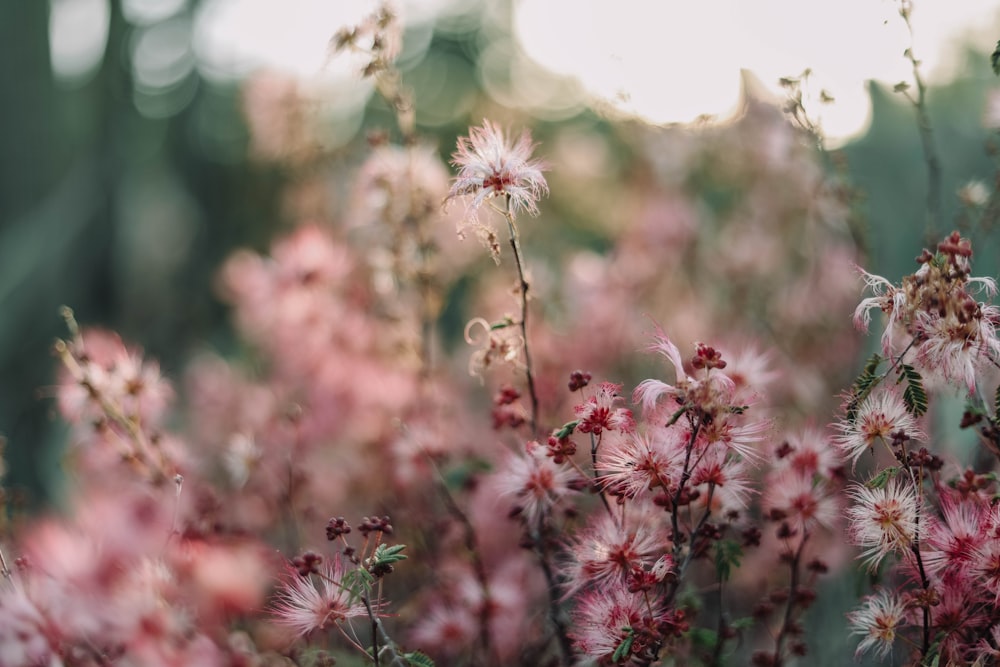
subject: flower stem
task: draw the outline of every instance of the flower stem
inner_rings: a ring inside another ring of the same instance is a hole
[[[518,232],[513,215],[510,211],[510,195],[505,198],[505,206],[503,214],[507,222],[510,237],[509,241],[513,252],[518,273],[521,311],[520,324],[524,352],[526,376],[531,405],[530,427],[533,435],[537,433],[539,403],[534,378],[527,332],[528,300],[529,283],[526,278],[520,247]]]
[[[909,32],[911,43],[904,56],[910,61],[917,92],[916,97],[904,91],[904,93],[915,109],[922,147],[927,168],[928,185],[927,198],[927,216],[925,234],[929,244],[936,236],[936,229],[941,218],[941,189],[942,171],[940,158],[934,140],[933,131],[926,105],[926,86],[920,71],[920,62],[915,56],[913,50],[913,29],[910,18],[912,4],[907,0],[902,0],[899,12]]]

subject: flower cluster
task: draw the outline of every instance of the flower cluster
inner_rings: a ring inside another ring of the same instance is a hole
[[[972,243],[955,232],[938,244],[934,253],[926,249],[917,259],[920,268],[896,286],[884,278],[862,271],[866,284],[875,294],[859,303],[854,316],[855,325],[866,331],[871,321],[871,310],[877,308],[888,315],[881,346],[886,355],[903,354],[930,375],[950,384],[964,385],[971,394],[976,390],[977,374],[984,365],[1000,356],[1000,341],[995,330],[1000,322],[1000,307],[975,299],[979,292],[991,297],[998,291],[993,278],[971,276]]]
[[[855,608],[834,610],[861,655],[917,665],[987,665],[1000,660],[1000,393],[994,392],[1000,355],[993,279],[972,277],[972,242],[955,232],[918,258],[919,268],[897,284],[863,271],[866,293],[857,305],[849,194],[816,157],[814,143],[767,105],[753,102],[737,122],[687,133],[636,127],[625,137],[586,137],[552,128],[543,163],[528,129],[514,134],[488,119],[457,140],[452,181],[433,143],[418,135],[412,99],[395,64],[402,32],[396,12],[384,5],[362,23],[334,35],[333,52],[355,54],[393,114],[394,129],[372,132],[352,172],[317,161],[288,193],[295,225],[264,250],[239,250],[223,264],[217,284],[240,344],[195,357],[177,385],[162,377],[158,364],[105,329],[80,327],[67,311],[68,338],[54,346],[61,363],[56,406],[73,428],[63,515],[33,519],[0,493],[0,666],[20,667],[293,665],[315,667],[340,661],[400,667],[447,665],[792,665],[824,644],[808,632],[814,606],[837,604],[825,591],[864,579]],[[251,126],[275,141],[252,141],[253,151],[300,168],[290,149],[313,140],[287,110]],[[967,388],[960,428],[974,430],[982,451],[958,467],[941,434],[951,415],[940,391]],[[464,201],[459,232],[477,235],[495,259],[508,241],[515,266],[483,269],[457,240],[448,203]],[[852,384],[845,372],[862,348],[849,317],[855,304],[854,325],[867,330],[877,309],[887,316],[881,345]],[[541,216],[540,199],[550,194],[554,223],[530,228],[532,241],[558,227],[556,250],[523,252],[519,215]],[[248,105],[295,104],[295,90],[266,85],[248,95]],[[634,178],[614,180],[613,148],[635,159]],[[327,183],[349,184],[350,197],[326,196]],[[798,99],[795,117],[815,132]]]

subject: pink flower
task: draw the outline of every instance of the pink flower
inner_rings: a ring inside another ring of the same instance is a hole
[[[606,491],[632,499],[660,486],[664,492],[671,492],[676,484],[684,454],[685,436],[681,429],[658,429],[654,435],[642,433],[625,433],[619,438],[605,439],[596,467],[600,475],[600,482]]]
[[[835,425],[840,432],[835,438],[835,443],[854,464],[866,450],[871,449],[879,440],[891,445],[894,433],[901,433],[911,439],[922,439],[924,435],[916,420],[907,410],[905,405],[899,395],[891,390],[879,389],[864,399],[857,408],[854,420],[841,422]]]
[[[970,393],[975,391],[977,373],[986,360],[1000,358],[1000,340],[997,335],[996,325],[1000,320],[1000,308],[994,305],[978,304],[968,296],[966,303],[969,311],[978,313],[978,317],[970,317],[964,320],[954,317],[936,317],[925,312],[917,313],[915,326],[920,334],[915,356],[917,365],[934,376],[951,385],[965,385]]]
[[[731,454],[723,447],[710,447],[701,455],[692,472],[690,482],[694,486],[712,484],[714,489],[713,511],[723,514],[728,510],[742,510],[747,508],[750,495],[754,493],[746,462]],[[702,496],[707,499],[707,490]]]
[[[474,212],[489,198],[503,196],[508,197],[510,214],[515,216],[522,210],[532,215],[538,215],[537,200],[544,194],[548,194],[548,186],[542,173],[543,163],[530,157],[534,146],[529,133],[525,130],[517,140],[509,140],[498,126],[485,119],[483,126],[470,128],[469,137],[459,137],[457,150],[452,157],[452,164],[459,170],[447,198],[472,197],[470,207]]]
[[[883,487],[873,489],[862,485],[853,486],[848,492],[855,504],[847,512],[850,522],[849,533],[853,542],[864,549],[862,555],[870,570],[874,571],[885,556],[893,552],[902,553],[910,547],[916,535],[919,503],[911,485],[892,480]]]
[[[514,496],[516,500],[513,513],[521,515],[531,528],[536,528],[551,512],[553,508],[563,502],[566,498],[579,492],[581,480],[578,474],[570,467],[556,464],[552,459],[546,456],[546,449],[535,442],[529,442],[523,455],[510,456],[506,466],[497,475],[497,481],[501,496]]]
[[[885,658],[891,651],[898,629],[905,624],[905,606],[901,600],[887,590],[881,590],[876,594],[865,598],[863,606],[847,615],[852,629],[852,634],[863,636],[855,655],[859,656],[872,648],[878,657]]]
[[[277,624],[293,631],[296,635],[303,636],[315,631],[325,629],[350,618],[367,616],[367,610],[364,604],[342,586],[343,566],[338,554],[332,563],[328,562],[321,566],[317,584],[309,577],[303,577],[290,567],[277,593],[277,598],[271,609]]]
[[[817,523],[829,527],[833,525],[839,515],[839,508],[832,484],[826,479],[817,475],[805,475],[789,467],[768,476],[762,500],[764,511],[771,516],[779,515],[783,518],[798,519],[804,526],[811,527]]]
[[[577,429],[584,433],[592,433],[596,436],[600,436],[604,430],[614,430],[621,428],[626,431],[631,429],[634,425],[631,413],[628,409],[614,406],[621,401],[621,385],[608,382],[604,382],[598,388],[596,395],[589,398],[583,403],[573,407],[579,422]]]
[[[964,572],[986,541],[985,529],[989,524],[989,507],[972,497],[965,498],[951,494],[941,494],[941,513],[943,521],[929,517],[922,545],[927,550],[924,554],[924,565],[933,572]]]
[[[859,268],[865,282],[866,287],[872,290],[873,296],[863,299],[856,308],[853,319],[856,328],[861,331],[867,332],[871,322],[870,309],[878,308],[888,315],[888,320],[881,340],[883,352],[891,355],[894,342],[894,332],[901,312],[905,310],[907,301],[905,291],[895,286],[885,278],[867,272]]]
[[[572,595],[583,588],[591,586],[602,590],[610,584],[627,582],[633,571],[648,571],[671,546],[666,532],[661,509],[651,505],[630,506],[623,523],[605,513],[598,514],[569,546],[571,560],[566,569],[567,595]]]
[[[655,599],[651,604],[641,593],[631,593],[620,583],[587,594],[582,597],[574,613],[571,637],[584,655],[608,662],[620,647],[640,630],[654,625],[656,620],[663,615]],[[628,662],[632,651],[626,650],[622,663]]]

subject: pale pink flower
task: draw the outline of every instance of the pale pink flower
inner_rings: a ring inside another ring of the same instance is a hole
[[[1000,539],[993,537],[976,551],[973,561],[973,570],[988,591],[994,594],[993,605],[1000,605]]]
[[[989,524],[989,507],[977,499],[971,496],[964,498],[955,494],[945,493],[941,495],[941,519],[928,516],[922,542],[924,564],[932,572],[952,572],[963,571],[974,559],[977,553],[985,543],[985,529]]]
[[[717,415],[708,423],[703,426],[698,437],[709,446],[716,443],[737,454],[750,462],[758,462],[762,459],[762,455],[757,448],[758,444],[764,441],[770,433],[772,426],[771,421],[766,419],[742,424],[740,416],[723,412]]]
[[[919,503],[911,484],[893,479],[881,488],[870,488],[864,485],[854,485],[847,492],[854,502],[847,512],[850,523],[849,533],[853,542],[864,549],[862,557],[870,570],[875,570],[884,557],[890,553],[904,553],[912,544],[917,535]]]
[[[571,636],[581,653],[608,663],[621,644],[635,631],[645,626],[652,626],[663,613],[656,600],[650,602],[640,593],[629,592],[623,584],[616,584],[583,595],[574,611]],[[631,653],[627,651],[623,663],[627,662]]]
[[[760,399],[763,394],[775,381],[779,379],[781,374],[773,368],[774,363],[773,354],[767,350],[763,352],[749,345],[745,345],[733,353],[727,353],[725,357],[728,363],[725,370],[726,376],[732,380],[735,386],[735,394],[734,399],[739,402],[752,403]]]
[[[747,508],[750,496],[755,492],[746,462],[731,454],[723,447],[710,447],[699,458],[691,474],[690,482],[693,486],[714,485],[713,512],[721,508],[721,514],[728,510],[743,510]],[[707,501],[707,488],[702,494]]]
[[[813,427],[807,427],[798,432],[788,435],[779,448],[785,448],[786,452],[779,460],[781,465],[793,468],[805,475],[819,474],[825,477],[835,476],[843,463],[839,450],[833,445],[829,436],[823,430]]]
[[[506,465],[495,475],[500,495],[506,497],[513,496],[515,504],[512,511],[522,516],[528,526],[533,529],[538,527],[540,522],[550,515],[553,509],[562,503],[569,497],[578,493],[583,481],[575,470],[568,466],[556,464],[552,459],[546,456],[546,449],[535,442],[529,442],[523,454],[509,456]]]
[[[888,316],[884,332],[881,340],[883,352],[890,355],[894,345],[894,335],[900,314],[904,312],[906,308],[907,299],[905,291],[897,287],[883,277],[868,273],[859,267],[858,271],[862,274],[866,287],[872,291],[873,296],[863,299],[857,307],[855,311],[853,320],[856,328],[867,333],[871,320],[871,309],[878,308]]]
[[[917,313],[915,327],[920,332],[919,343],[916,347],[915,360],[921,369],[925,369],[948,384],[965,386],[971,394],[975,391],[977,374],[987,360],[1000,358],[1000,339],[997,335],[996,326],[1000,319],[1000,308],[993,305],[977,304],[969,298],[970,309],[978,310],[979,317],[961,321],[953,317],[936,317],[925,312]]]
[[[302,577],[289,566],[271,609],[276,623],[292,631],[297,635],[304,636],[312,632],[325,629],[351,618],[367,616],[366,606],[341,585],[344,569],[338,554],[332,561],[322,564],[315,584],[311,577]]]
[[[655,432],[655,436],[645,433],[626,433],[617,438],[605,438],[596,466],[600,476],[600,483],[605,491],[631,499],[660,486],[664,492],[671,492],[676,484],[680,466],[683,459],[686,437],[681,429],[661,429]]]
[[[14,667],[27,667],[33,665],[59,665],[60,641],[60,628],[50,620],[29,593],[27,582],[17,573],[0,583],[0,665],[8,665]]]
[[[856,657],[872,649],[878,657],[883,658],[890,655],[898,630],[906,624],[906,611],[904,603],[891,592],[881,589],[877,594],[866,597],[862,607],[848,614],[848,619],[851,625],[852,634],[863,636],[856,651]]]
[[[410,631],[410,640],[418,647],[444,657],[452,658],[468,649],[471,644],[478,639],[479,627],[476,611],[440,602],[433,605],[421,614]]]
[[[529,133],[525,130],[516,141],[508,139],[500,128],[486,119],[482,126],[470,128],[469,136],[459,138],[456,152],[452,155],[452,164],[459,170],[447,198],[471,197],[470,208],[474,213],[486,200],[495,197],[508,197],[510,214],[516,216],[521,210],[533,215],[538,215],[537,199],[548,192],[548,186],[542,172],[544,165],[538,160],[531,157],[534,146]]]
[[[840,516],[840,510],[834,490],[828,479],[815,475],[805,475],[793,469],[787,468],[768,475],[761,503],[765,512],[773,516],[777,514],[790,520],[796,520],[807,527],[819,524],[830,528]]]
[[[566,595],[572,595],[586,587],[605,588],[608,584],[627,582],[632,571],[648,571],[671,546],[666,532],[662,509],[651,505],[630,504],[623,520],[616,519],[606,513],[595,515],[586,526],[569,544],[568,552],[571,559],[566,567]]]
[[[914,416],[908,412],[902,399],[895,391],[879,387],[864,399],[857,408],[854,421],[839,421],[835,426],[841,433],[834,438],[835,443],[852,463],[856,464],[861,455],[880,441],[891,445],[893,438],[893,434],[900,433],[911,439],[921,439],[925,437]]]

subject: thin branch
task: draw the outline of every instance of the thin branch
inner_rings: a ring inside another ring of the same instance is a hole
[[[527,331],[528,301],[529,284],[526,278],[518,234],[513,215],[510,211],[510,194],[505,197],[505,206],[502,212],[507,222],[510,237],[509,241],[513,252],[518,273],[521,308],[520,326],[523,344],[526,377],[531,405],[531,413],[530,422],[532,435],[537,435],[539,403],[534,378]]]
[[[937,230],[940,224],[942,213],[941,209],[942,171],[941,163],[934,139],[932,126],[927,109],[926,100],[927,87],[920,71],[921,62],[913,53],[914,34],[911,21],[912,3],[908,0],[901,0],[899,12],[907,28],[910,38],[910,45],[903,54],[910,61],[917,93],[915,97],[904,90],[904,94],[910,101],[915,109],[922,148],[927,169],[928,185],[925,235],[928,243],[937,237]]]
[[[549,617],[555,629],[555,633],[559,644],[563,659],[562,664],[567,665],[573,664],[575,655],[568,634],[566,624],[560,612],[560,603],[558,593],[558,586],[554,572],[548,560],[548,555],[541,532],[540,530],[531,536],[534,550],[539,560],[546,582],[549,600]]]

